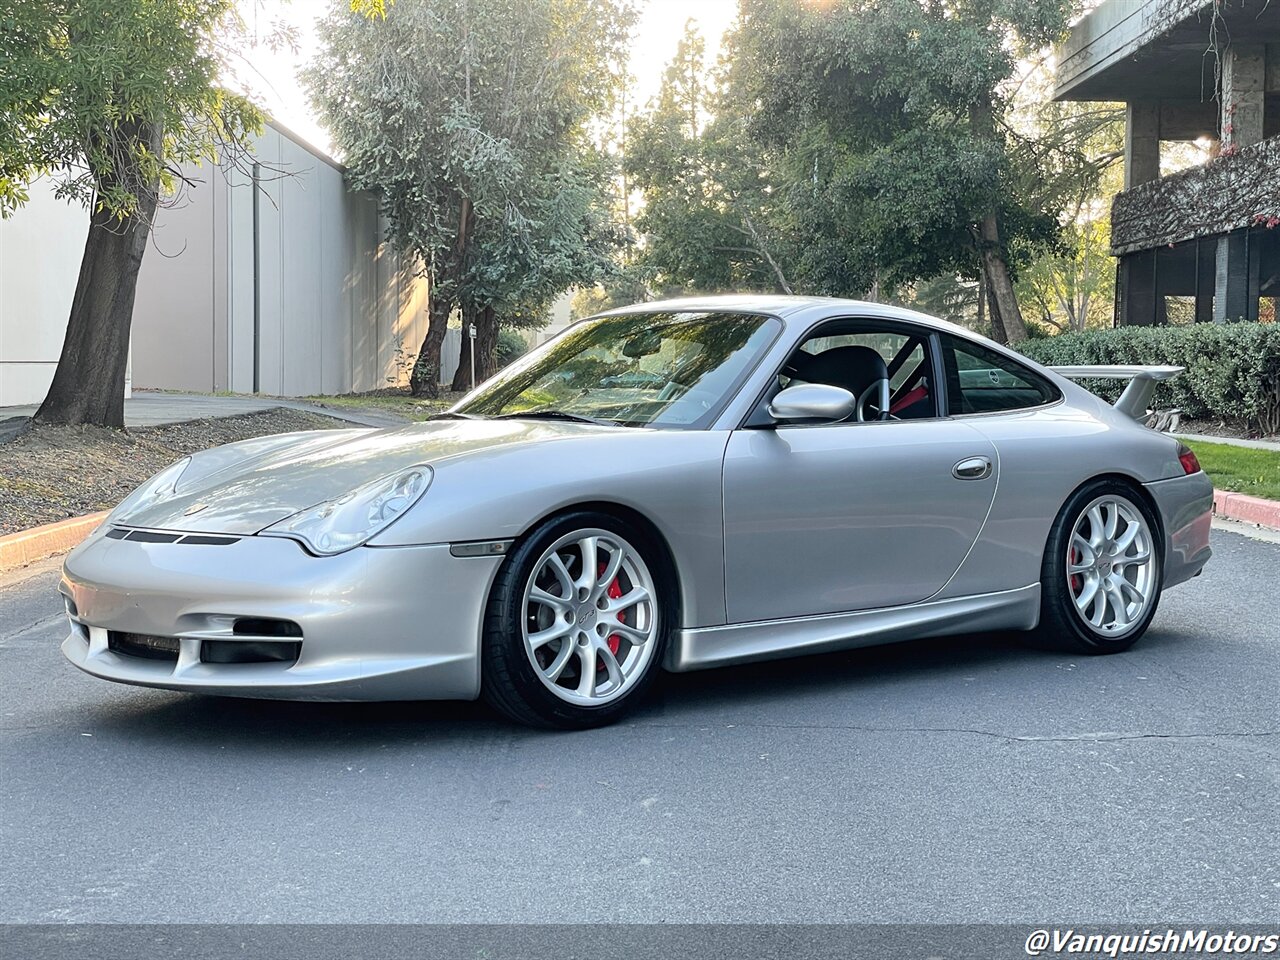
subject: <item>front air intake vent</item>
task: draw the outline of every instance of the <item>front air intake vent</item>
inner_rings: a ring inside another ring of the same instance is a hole
[[[296,663],[300,655],[302,641],[230,640],[218,640],[206,639],[201,642],[200,661],[207,664]]]
[[[108,631],[108,647],[111,651],[125,656],[158,661],[177,662],[179,654],[179,642],[178,638],[113,631]]]
[[[134,530],[126,538],[128,541],[149,543],[173,543],[180,539],[180,534],[141,530]]]
[[[146,543],[178,543],[184,545],[222,546],[236,543],[241,537],[220,535],[171,533],[166,531],[134,530],[127,528],[114,527],[104,535],[112,539]]]
[[[300,638],[304,635],[301,628],[296,622],[280,619],[258,618],[238,618],[233,625],[233,634],[237,636],[256,637]]]

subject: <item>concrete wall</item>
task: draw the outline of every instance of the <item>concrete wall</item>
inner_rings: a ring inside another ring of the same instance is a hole
[[[30,201],[18,215],[0,222],[0,406],[39,403],[46,394],[59,358],[88,228],[88,211],[79,205],[55,199],[53,183],[43,179],[29,186]]]
[[[348,190],[340,167],[277,128],[268,127],[256,146],[258,189],[255,205],[253,171],[229,168],[190,174],[201,180],[181,202],[158,217],[155,248],[144,262],[148,293],[135,310],[135,383],[141,387],[265,393],[289,396],[371,390],[405,382],[410,361],[427,330],[427,284],[382,241],[383,228],[373,196]],[[174,344],[180,344],[185,356],[174,357]]]
[[[160,212],[140,273],[133,321],[132,376],[134,386],[203,392],[226,391],[291,396],[367,391],[405,382],[428,323],[426,282],[382,241],[383,230],[374,196],[348,190],[341,167],[278,127],[269,125],[257,144],[257,202],[249,170],[194,167],[183,172],[193,182]],[[31,202],[12,219],[0,223],[0,406],[41,401],[59,355],[89,219],[84,208],[54,201],[50,185],[34,184]],[[445,349],[444,377],[449,379],[457,362],[458,336],[452,331]]]

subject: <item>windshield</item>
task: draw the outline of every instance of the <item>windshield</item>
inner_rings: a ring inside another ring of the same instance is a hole
[[[475,416],[562,416],[637,426],[703,427],[713,421],[781,327],[775,319],[742,313],[638,313],[599,318],[575,326],[499,374],[454,408],[453,412]]]

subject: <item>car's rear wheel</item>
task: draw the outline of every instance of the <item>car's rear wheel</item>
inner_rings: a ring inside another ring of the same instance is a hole
[[[644,531],[609,514],[581,511],[553,518],[518,542],[498,573],[487,607],[482,654],[482,691],[486,699],[503,713],[522,723],[545,727],[582,728],[610,723],[631,708],[643,695],[660,666],[670,628],[673,599],[662,551]]]
[[[1052,646],[1088,653],[1113,653],[1128,649],[1143,635],[1155,614],[1161,594],[1163,547],[1158,521],[1149,505],[1129,484],[1115,480],[1101,480],[1083,486],[1066,503],[1051,529],[1042,568],[1041,620],[1036,637]]]

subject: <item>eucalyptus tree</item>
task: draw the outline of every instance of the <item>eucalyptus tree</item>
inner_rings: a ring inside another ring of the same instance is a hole
[[[122,427],[128,348],[137,278],[157,207],[180,182],[182,163],[218,161],[221,150],[240,151],[261,125],[260,113],[244,98],[221,86],[243,35],[234,0],[24,0],[6,5],[0,20],[0,214],[10,215],[28,200],[27,186],[40,175],[54,178],[58,196],[78,200],[90,207],[89,228],[60,358],[48,393],[35,418],[40,421]]]
[[[438,389],[441,347],[450,315],[457,309],[479,328],[477,372],[490,371],[498,323],[531,302],[541,302],[577,283],[595,283],[611,266],[615,238],[607,160],[592,138],[592,119],[607,113],[618,90],[629,27],[634,16],[629,0],[404,0],[352,10],[348,0],[340,0],[318,28],[322,49],[303,77],[347,164],[354,185],[377,192],[388,223],[389,241],[418,259],[430,283],[429,327],[413,367],[411,383],[414,394],[434,396]]]
[[[738,103],[722,95],[727,64],[717,71],[706,62],[705,42],[693,21],[689,21],[655,99],[629,123],[625,163],[631,184],[643,193],[644,205],[635,222],[643,241],[632,267],[650,287],[665,292],[696,290],[708,292],[745,286],[791,293],[790,250],[771,220],[769,157],[748,139],[745,114]]]
[[[1073,6],[1071,0],[850,0],[819,4],[797,4],[788,0],[741,0],[740,23],[735,39],[740,98],[757,105],[752,130],[759,142],[786,152],[788,201],[801,225],[811,224],[821,236],[838,237],[847,253],[849,279],[873,277],[889,287],[945,272],[968,273],[978,268],[989,292],[996,335],[1014,342],[1027,336],[1013,285],[1017,263],[1056,235],[1056,218],[1031,195],[1025,170],[1016,166],[1006,121],[1008,88],[1021,51],[1042,49],[1062,36]],[[830,267],[830,257],[815,266]]]

